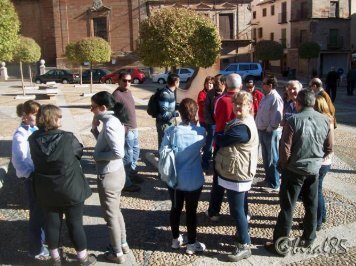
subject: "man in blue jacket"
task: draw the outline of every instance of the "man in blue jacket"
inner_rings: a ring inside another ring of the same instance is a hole
[[[176,107],[175,90],[179,87],[180,81],[178,74],[169,74],[167,81],[167,86],[163,89],[161,91],[159,99],[159,113],[156,119],[156,125],[158,136],[158,148],[159,150],[164,134],[164,132],[168,127],[176,125],[176,119],[179,115],[178,111],[176,111]]]

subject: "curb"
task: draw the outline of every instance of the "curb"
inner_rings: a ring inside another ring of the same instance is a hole
[[[8,166],[6,165],[1,165],[0,168],[0,191],[3,186],[5,177],[7,174],[8,170]]]

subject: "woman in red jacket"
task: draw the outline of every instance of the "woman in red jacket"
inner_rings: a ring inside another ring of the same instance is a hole
[[[207,127],[205,123],[204,112],[204,105],[207,94],[207,92],[213,88],[214,82],[214,77],[210,76],[206,76],[204,83],[204,89],[200,91],[198,95],[197,102],[199,109],[198,108],[199,125],[203,127],[208,131]],[[202,165],[203,169],[207,169],[209,166],[209,159],[211,158],[211,154],[212,144],[208,142],[207,141],[205,145],[203,148]]]

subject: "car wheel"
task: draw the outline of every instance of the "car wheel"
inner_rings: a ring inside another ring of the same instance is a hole
[[[41,84],[42,83],[40,79],[36,79],[35,82],[37,84]]]
[[[161,84],[165,84],[165,80],[163,78],[159,78],[161,79],[158,79],[158,83]]]
[[[137,78],[134,78],[133,80],[133,84],[139,84],[140,82],[141,81]]]
[[[245,82],[250,81],[248,80],[252,80],[255,81],[255,77],[250,75],[245,78]]]
[[[64,84],[68,84],[69,83],[67,79],[63,79],[62,82]]]
[[[104,82],[107,84],[112,84],[112,80],[110,79],[108,79]]]

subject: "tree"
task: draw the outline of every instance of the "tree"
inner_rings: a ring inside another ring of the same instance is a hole
[[[32,39],[27,37],[20,36],[20,42],[17,47],[14,54],[14,59],[20,63],[20,70],[22,83],[23,93],[25,96],[24,83],[23,74],[22,63],[28,63],[29,65],[29,73],[31,82],[32,84],[32,76],[30,64],[35,62],[39,60],[41,56],[41,50],[40,46]]]
[[[263,60],[264,70],[268,64],[268,61],[273,60],[280,60],[283,56],[283,46],[279,43],[275,41],[267,40],[264,40],[257,42],[255,48],[255,55],[258,60]]]
[[[169,9],[161,9],[154,12],[153,15],[141,22],[140,27],[140,34],[138,50],[141,61],[146,65],[150,66],[165,67],[186,66],[199,67],[208,67],[214,64],[221,50],[221,41],[219,33],[216,27],[211,20],[191,10],[182,8],[171,8]]]
[[[19,38],[18,34],[20,29],[20,24],[18,16],[14,7],[10,0],[1,0],[0,3],[0,61],[11,61],[13,57],[13,54],[19,42]]]
[[[320,51],[321,48],[319,44],[315,42],[304,42],[306,43],[302,43],[298,49],[298,53],[300,58],[309,60],[308,61],[307,73],[309,76],[310,59],[319,57]]]
[[[79,61],[82,62],[90,62],[90,91],[92,94],[92,67],[94,63],[101,63],[110,61],[111,53],[111,48],[108,42],[101,38],[95,37],[86,38],[81,40],[76,43],[77,48],[76,48]]]
[[[80,83],[82,86],[82,67],[80,59],[78,55],[78,47],[77,43],[73,42],[72,42],[68,44],[65,49],[65,54],[68,60],[74,64],[79,64],[80,66]]]

